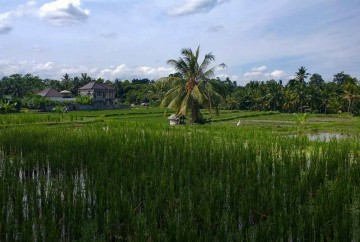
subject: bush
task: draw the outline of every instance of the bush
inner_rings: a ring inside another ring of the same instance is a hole
[[[66,106],[62,106],[59,105],[55,106],[52,110],[52,112],[55,112],[61,114],[67,113],[67,111],[68,111]]]
[[[93,103],[93,98],[88,96],[78,96],[80,97],[76,97],[75,103],[82,105],[92,105]]]
[[[16,112],[16,106],[17,104],[12,102],[12,101],[7,100],[5,101],[0,102],[0,113],[4,114],[5,113],[9,113]]]

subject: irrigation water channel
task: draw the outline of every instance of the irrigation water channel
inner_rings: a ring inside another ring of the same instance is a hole
[[[355,138],[357,136],[347,134],[339,133],[335,133],[321,132],[323,133],[319,133],[301,134],[296,134],[286,135],[289,137],[296,137],[305,136],[311,141],[317,141],[328,142],[332,140],[339,140],[351,138]]]

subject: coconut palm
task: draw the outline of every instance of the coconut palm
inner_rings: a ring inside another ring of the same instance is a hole
[[[177,110],[176,115],[185,117],[189,110],[191,110],[191,123],[198,123],[202,121],[202,116],[199,108],[202,106],[207,108],[211,114],[213,109],[218,110],[218,105],[222,99],[221,83],[220,83],[210,79],[214,77],[214,73],[217,68],[223,68],[227,65],[222,64],[209,68],[210,63],[216,59],[212,53],[206,54],[201,64],[198,63],[200,48],[199,46],[195,53],[190,49],[186,48],[181,50],[182,57],[177,60],[170,59],[166,62],[175,68],[175,69],[180,75],[175,75],[164,78],[161,79],[173,83],[172,88],[167,92],[161,103],[161,107],[176,108]]]
[[[350,114],[353,101],[355,99],[359,97],[358,93],[358,89],[357,82],[356,78],[353,78],[350,77],[346,78],[345,82],[342,86],[344,94],[343,95],[344,98],[348,101],[347,110]]]
[[[305,79],[307,79],[310,74],[311,73],[307,73],[307,69],[303,66],[301,66],[298,71],[298,72],[295,73],[295,79],[300,83],[305,83]]]
[[[293,109],[296,103],[298,96],[293,90],[287,88],[283,90],[284,99],[283,110],[287,110],[288,112],[293,111]]]

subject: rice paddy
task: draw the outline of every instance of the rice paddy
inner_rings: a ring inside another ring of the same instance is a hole
[[[312,116],[305,125],[299,126],[292,114],[245,112],[228,112],[213,120],[213,124],[200,126],[192,125],[170,127],[162,110],[152,109],[98,112],[76,112],[63,115],[55,114],[26,114],[0,115],[0,241],[197,241],[360,241],[360,168],[359,119],[346,116]],[[307,134],[325,131],[352,134],[346,138],[339,139],[335,136],[326,141],[309,139]]]

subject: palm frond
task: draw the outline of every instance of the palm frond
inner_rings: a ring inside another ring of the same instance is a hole
[[[211,62],[215,60],[215,56],[210,52],[211,53],[206,54],[203,61],[202,62],[199,68],[199,72],[200,70],[203,74]]]
[[[205,79],[209,79],[215,76],[215,71],[218,69],[222,69],[226,67],[227,66],[223,63],[221,64],[220,64],[209,69],[203,73],[203,75]]]
[[[173,60],[173,59],[167,61],[168,64],[172,66],[178,71],[182,74],[185,74],[187,71],[188,69],[187,64],[181,57],[177,60]]]
[[[211,80],[216,70],[220,68],[225,68],[226,64],[221,64],[208,69],[211,62],[215,60],[214,54],[210,53],[206,54],[200,65],[198,61],[200,52],[200,47],[199,45],[195,52],[188,48],[181,49],[181,57],[177,60],[169,60],[167,63],[175,68],[181,75],[181,77],[169,77],[165,79],[160,79],[170,83],[174,86],[166,93],[165,97],[161,103],[161,106],[165,106],[173,108],[177,108],[177,115],[186,115],[190,108],[192,111],[192,122],[196,122],[199,117],[199,107],[201,105],[207,108],[211,115],[212,109],[215,109],[217,114],[219,105],[223,100],[222,96],[225,92],[220,83],[217,83]]]
[[[158,82],[165,82],[169,81],[169,77],[164,77],[160,78],[157,80],[155,81]]]
[[[192,91],[191,94],[191,95],[194,99],[195,100],[200,104],[203,104],[205,99],[207,98],[204,95],[200,90],[198,86],[195,86]]]
[[[169,103],[168,108],[172,108],[177,109],[177,113],[181,107],[183,101],[186,95],[187,94],[182,94],[178,96],[177,96]]]
[[[171,89],[166,93],[164,98],[160,104],[160,108],[161,107],[169,106],[172,101],[181,95],[184,91],[182,86],[178,86]]]
[[[190,106],[189,104],[190,94],[187,93],[183,99],[182,100],[181,104],[179,106],[177,113],[177,115],[184,115],[184,117],[187,113],[188,107]]]

